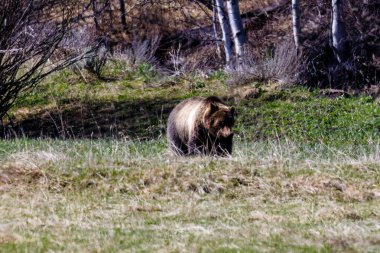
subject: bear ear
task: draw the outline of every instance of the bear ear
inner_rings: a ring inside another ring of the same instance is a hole
[[[219,97],[215,96],[210,96],[205,99],[206,103],[223,103],[221,99]]]
[[[218,111],[219,109],[218,105],[215,105],[217,104],[211,102],[207,104],[207,108],[204,114],[203,119],[203,123],[206,128],[210,128],[211,126],[211,117],[214,113]]]
[[[210,116],[219,110],[219,108],[217,104],[215,103],[210,103]]]

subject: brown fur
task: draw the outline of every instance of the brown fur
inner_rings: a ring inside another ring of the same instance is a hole
[[[196,154],[215,155],[223,156],[231,154],[233,133],[232,132],[232,127],[234,123],[234,109],[225,105],[220,98],[212,96],[207,98],[198,97],[194,97],[183,101],[174,108],[169,117],[167,131],[168,141],[171,149],[178,155],[192,155]]]

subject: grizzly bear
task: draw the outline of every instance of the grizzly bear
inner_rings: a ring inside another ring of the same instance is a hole
[[[167,136],[170,147],[175,154],[180,155],[195,155],[200,154],[207,155],[226,156],[230,155],[232,150],[232,142],[233,136],[232,129],[234,122],[234,108],[226,106],[220,98],[213,96],[207,98],[199,97],[194,97],[183,101],[176,106],[169,115],[167,130]]]

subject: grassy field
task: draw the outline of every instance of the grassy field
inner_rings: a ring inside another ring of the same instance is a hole
[[[134,135],[115,138],[32,139],[23,137],[0,141],[0,252],[380,252],[380,113],[378,101],[367,96],[332,99],[303,88],[275,89],[260,85],[260,93],[256,99],[238,99],[224,83],[225,77],[221,72],[208,77],[195,76],[188,79],[164,79],[145,66],[115,82],[81,82],[79,77],[65,72],[48,80],[29,95],[21,98],[11,113],[17,124],[32,119],[36,121],[44,119],[41,115],[48,112],[52,115],[57,108],[64,114],[79,104],[101,114],[97,106],[114,104],[114,110],[124,112],[124,121],[139,122]],[[227,99],[229,104],[236,106],[238,113],[235,143],[232,157],[227,159],[206,157],[178,158],[168,151],[164,131],[167,114],[175,103],[189,96],[216,94]],[[151,104],[147,119],[130,111]],[[166,100],[167,108],[163,110],[162,100]]]

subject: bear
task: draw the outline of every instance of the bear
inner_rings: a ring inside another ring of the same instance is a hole
[[[206,98],[200,97],[195,97],[187,99],[178,104],[171,112],[168,119],[167,130],[167,137],[170,149],[176,154],[180,156],[202,155],[221,156],[230,156],[232,152],[233,136],[232,128],[234,124],[235,109],[224,104],[220,98],[215,96],[211,96]]]

